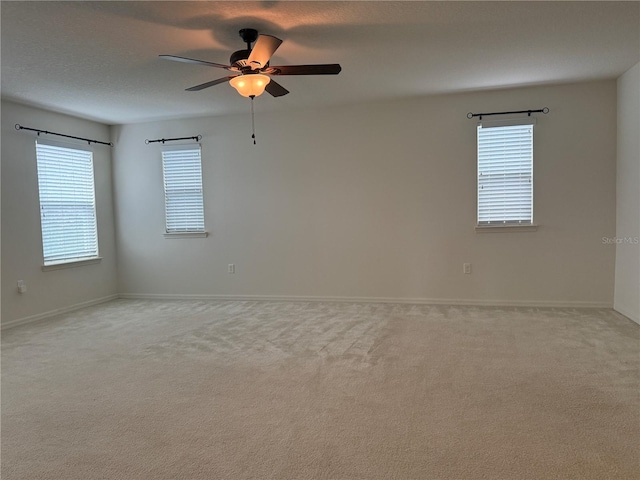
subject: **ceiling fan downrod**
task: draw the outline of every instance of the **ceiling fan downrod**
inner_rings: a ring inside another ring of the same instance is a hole
[[[247,45],[247,50],[252,50],[252,44],[257,40],[258,36],[258,31],[254,29],[250,28],[244,28],[239,30],[239,35]]]

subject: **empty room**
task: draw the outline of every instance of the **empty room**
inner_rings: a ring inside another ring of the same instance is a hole
[[[1,473],[3,480],[93,480],[236,479],[417,480],[640,479],[640,1],[259,1],[1,1]]]

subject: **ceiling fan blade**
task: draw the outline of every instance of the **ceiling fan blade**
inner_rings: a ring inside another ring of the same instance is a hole
[[[232,68],[230,66],[211,62],[200,60],[183,57],[170,55],[159,55],[160,58],[167,60],[176,61],[186,63],[202,65],[220,68],[228,69]]]
[[[271,57],[283,41],[276,37],[268,35],[264,35],[260,34],[254,45],[247,61],[247,63],[253,67],[262,68],[268,63]]]
[[[186,91],[198,91],[212,86],[226,82],[235,77],[236,76],[227,76],[229,77],[224,77],[208,82],[192,87],[186,89]]]
[[[283,96],[289,93],[289,91],[283,87],[278,83],[271,79],[269,83],[266,85],[265,89],[268,93],[274,97],[278,97]]]
[[[300,65],[278,66],[269,66],[265,72],[271,75],[336,75],[340,73],[342,67],[338,64],[321,64],[317,65]]]

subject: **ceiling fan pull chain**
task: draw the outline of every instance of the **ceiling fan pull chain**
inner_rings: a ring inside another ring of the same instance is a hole
[[[251,95],[253,96],[250,96],[251,100],[251,109],[252,129],[252,134],[253,144],[256,145],[255,135],[255,131],[254,112],[254,101],[255,95]]]

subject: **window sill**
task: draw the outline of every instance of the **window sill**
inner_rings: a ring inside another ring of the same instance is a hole
[[[538,230],[538,225],[477,225],[475,228],[476,233],[514,232],[534,232]]]
[[[44,265],[41,268],[43,272],[57,270],[62,269],[73,268],[88,265],[100,263],[103,257],[93,257],[88,259],[72,261],[56,263],[52,264]]]
[[[174,232],[170,233],[164,233],[164,238],[167,239],[194,238],[204,238],[208,236],[208,232]]]

